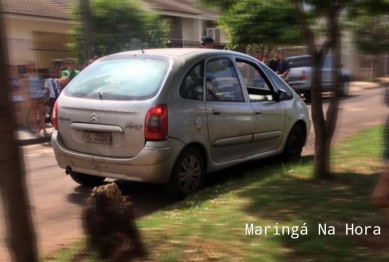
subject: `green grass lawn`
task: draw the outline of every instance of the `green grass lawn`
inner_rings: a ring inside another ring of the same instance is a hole
[[[371,204],[370,194],[377,180],[381,165],[382,139],[382,127],[377,127],[362,132],[334,148],[332,153],[333,167],[336,179],[328,181],[317,181],[312,179],[312,156],[303,157],[299,163],[285,164],[268,160],[236,167],[216,174],[207,179],[205,189],[165,209],[137,221],[144,241],[150,254],[148,261],[323,261],[389,261],[389,227],[388,218],[383,210],[376,209]],[[346,225],[380,227],[380,235],[374,235],[370,228],[368,234],[356,235],[346,234]],[[64,250],[42,261],[68,261],[84,244],[78,243],[75,248]],[[318,231],[319,224],[335,231],[335,235],[324,235]],[[247,235],[246,224],[258,229],[262,227],[262,232],[257,231],[258,235]],[[302,225],[306,225],[307,231],[301,233]],[[287,226],[292,231],[287,235]],[[269,227],[265,235],[265,226]],[[293,229],[296,234],[291,235]]]

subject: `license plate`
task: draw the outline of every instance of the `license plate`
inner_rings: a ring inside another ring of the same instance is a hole
[[[93,132],[85,131],[84,134],[84,141],[89,142],[97,143],[108,144],[110,141],[110,133],[104,132]]]

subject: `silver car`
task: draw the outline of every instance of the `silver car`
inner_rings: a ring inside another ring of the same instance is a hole
[[[201,188],[204,176],[209,173],[236,165],[246,161],[281,155],[287,159],[294,160],[299,158],[308,136],[311,124],[306,105],[292,89],[266,66],[252,57],[232,51],[200,49],[155,49],[125,52],[103,57],[88,67],[69,83],[55,104],[53,115],[55,130],[52,136],[52,144],[58,165],[78,183],[90,186],[102,183],[105,178],[120,179],[163,184],[165,190],[172,198],[181,198]]]

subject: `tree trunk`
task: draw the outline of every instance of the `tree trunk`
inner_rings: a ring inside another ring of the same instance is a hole
[[[337,121],[339,104],[339,89],[341,81],[340,74],[340,52],[341,48],[340,33],[338,22],[339,16],[345,5],[348,1],[344,0],[332,5],[326,14],[328,33],[328,38],[322,46],[319,52],[316,47],[315,36],[310,26],[308,17],[304,10],[303,1],[299,0],[294,0],[297,17],[303,33],[307,41],[308,47],[308,52],[313,58],[311,96],[312,100],[311,107],[312,119],[315,135],[315,151],[314,174],[314,178],[327,179],[332,178],[330,162],[330,151],[331,143]],[[335,68],[333,78],[335,80],[331,89],[332,97],[331,95],[329,106],[326,114],[326,118],[324,118],[323,106],[321,93],[322,87],[322,77],[320,69],[322,66],[321,60],[332,47],[335,60]]]
[[[16,126],[15,113],[9,100],[9,96],[5,66],[8,62],[6,44],[3,16],[1,12],[0,17],[0,35],[2,38],[0,42],[0,65],[2,68],[0,75],[0,86],[3,92],[0,92],[0,163],[2,170],[0,173],[0,188],[5,219],[6,231],[5,238],[12,262],[33,262],[38,261],[38,253],[35,233],[33,227],[24,170],[16,141],[14,137],[14,127]],[[2,0],[0,3],[2,8]]]
[[[330,144],[328,144],[328,135],[326,131],[326,121],[324,118],[321,91],[322,75],[320,70],[323,57],[320,53],[316,53],[313,57],[312,77],[311,96],[312,97],[311,110],[313,124],[315,135],[315,147],[314,168],[314,172],[313,170],[314,177],[323,179],[327,178],[331,178],[329,157],[330,155]]]
[[[330,149],[332,140],[335,130],[338,117],[339,107],[340,101],[339,97],[342,86],[341,65],[341,36],[339,27],[338,22],[338,14],[335,13],[335,15],[330,15],[326,18],[328,19],[329,34],[331,45],[333,57],[332,66],[333,69],[331,78],[333,79],[329,104],[326,115],[325,128],[325,138],[323,142],[324,149],[322,157],[323,165],[325,165],[327,169],[317,169],[315,175],[319,178],[332,178],[330,170]],[[341,9],[337,11],[340,12]]]

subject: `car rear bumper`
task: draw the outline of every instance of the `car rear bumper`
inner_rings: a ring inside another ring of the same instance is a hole
[[[111,178],[154,183],[164,183],[168,182],[173,166],[178,155],[185,146],[183,142],[175,139],[169,139],[165,141],[157,142],[146,142],[145,146],[138,155],[132,158],[116,158],[91,155],[78,152],[68,149],[63,143],[58,131],[54,131],[51,140],[57,163],[61,168],[70,169],[75,172]]]
[[[287,82],[290,87],[295,90],[310,90],[310,87],[307,82],[303,81],[289,81]]]

